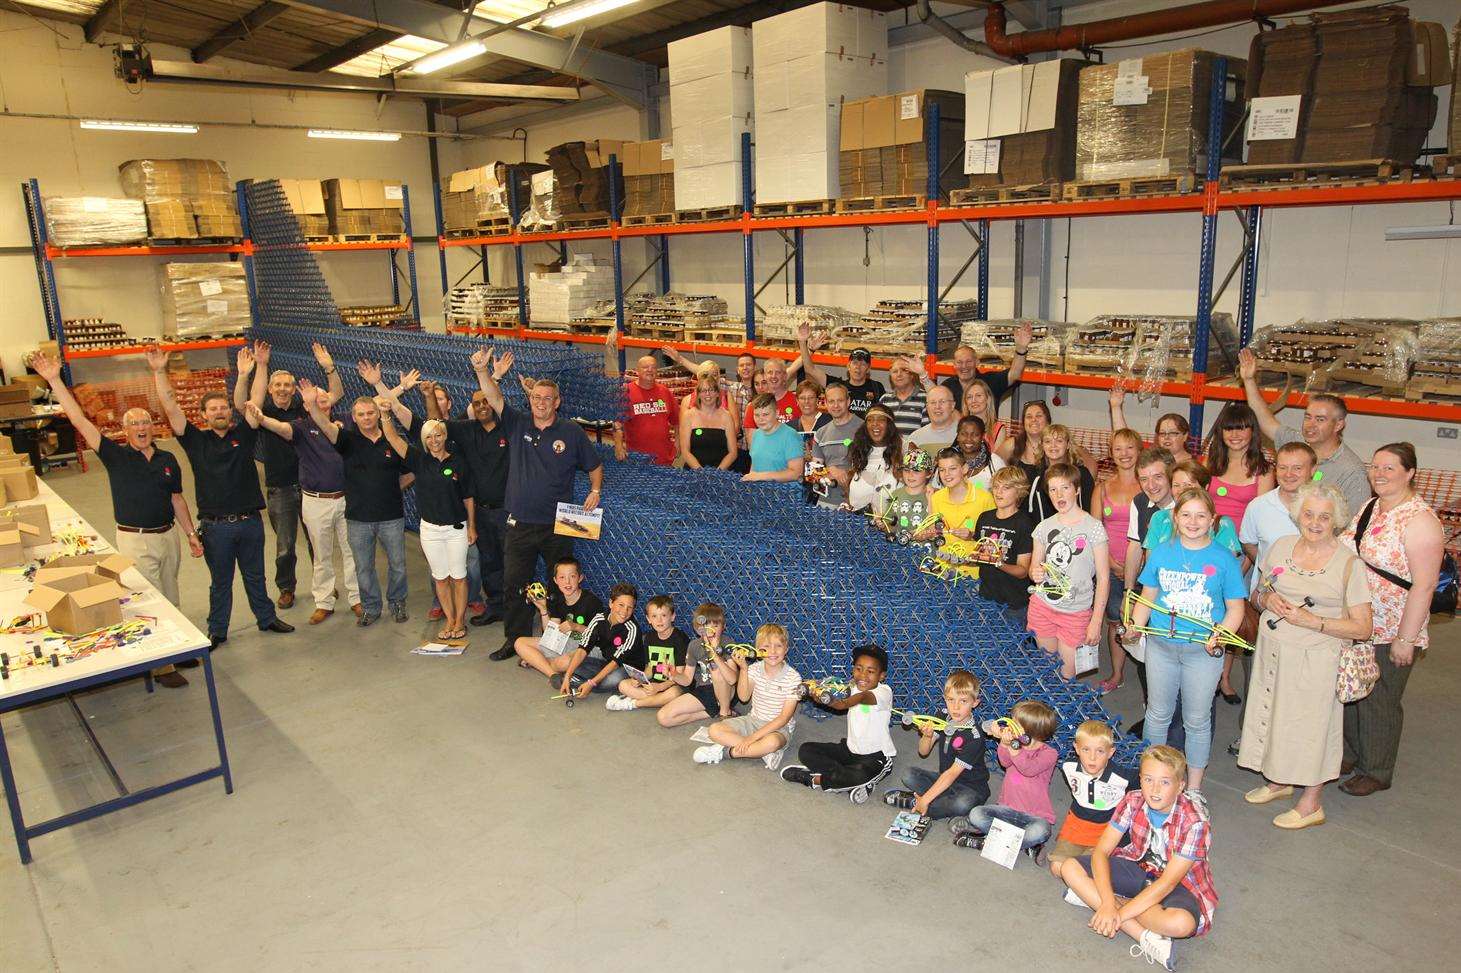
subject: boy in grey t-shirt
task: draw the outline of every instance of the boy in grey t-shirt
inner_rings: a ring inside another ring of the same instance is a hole
[[[819,498],[820,505],[835,508],[846,500],[846,487],[851,475],[848,459],[848,454],[853,436],[863,424],[863,420],[850,412],[850,398],[846,387],[834,384],[825,391],[825,403],[831,421],[815,432],[813,439],[812,458],[826,465],[828,482],[826,495]]]

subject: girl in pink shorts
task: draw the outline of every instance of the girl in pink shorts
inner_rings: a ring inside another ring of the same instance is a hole
[[[1063,463],[1052,466],[1044,475],[1056,513],[1035,526],[1030,572],[1032,584],[1027,624],[1041,648],[1060,657],[1062,675],[1069,680],[1076,676],[1075,658],[1078,646],[1099,644],[1103,616],[1110,589],[1110,564],[1107,535],[1101,523],[1080,507],[1076,500],[1081,477],[1075,467]]]

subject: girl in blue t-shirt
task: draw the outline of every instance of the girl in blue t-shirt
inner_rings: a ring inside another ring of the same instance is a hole
[[[1148,706],[1145,722],[1145,739],[1152,744],[1164,744],[1180,698],[1191,789],[1199,789],[1212,744],[1211,702],[1223,668],[1223,650],[1211,629],[1187,619],[1194,618],[1235,632],[1243,617],[1246,587],[1238,560],[1212,536],[1217,512],[1207,491],[1190,487],[1179,494],[1172,510],[1176,536],[1152,550],[1139,577],[1144,599],[1161,607],[1154,609],[1138,603],[1131,610],[1132,626],[1166,630],[1170,635],[1146,635]]]

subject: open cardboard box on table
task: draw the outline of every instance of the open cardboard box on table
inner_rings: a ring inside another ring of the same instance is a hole
[[[100,575],[85,567],[56,568],[49,567],[38,570],[34,587],[24,602],[45,613],[50,629],[67,634],[80,635],[121,622],[120,600],[128,593],[116,580]]]
[[[0,510],[0,527],[14,527],[21,532],[24,543],[28,546],[37,546],[52,543],[52,535],[49,511],[43,504],[32,504],[27,506],[7,507]]]
[[[12,454],[0,455],[0,497],[5,503],[34,499],[39,492],[36,476],[27,456]]]
[[[46,572],[59,571],[72,571],[80,569],[97,574],[107,579],[120,582],[121,576],[135,562],[120,554],[83,554],[62,556],[54,559],[38,570],[36,580],[41,581],[50,576]]]

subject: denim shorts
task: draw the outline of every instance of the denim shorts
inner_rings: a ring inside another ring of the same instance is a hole
[[[1129,859],[1112,856],[1109,860],[1112,889],[1117,896],[1128,899],[1134,897],[1155,880],[1140,865]],[[1202,921],[1201,911],[1194,894],[1183,885],[1179,885],[1160,902],[1163,908],[1180,909],[1189,913],[1200,927]],[[1076,858],[1089,875],[1091,871],[1091,855],[1082,855]]]

